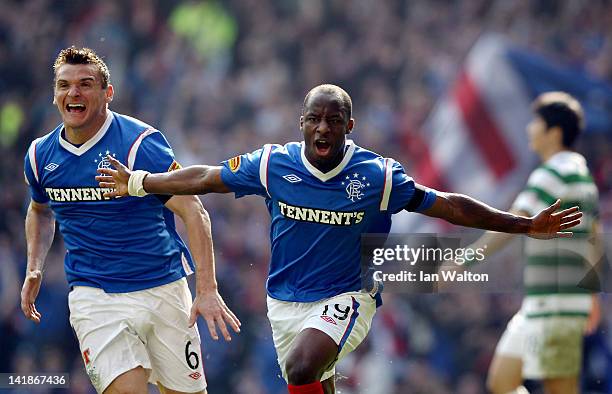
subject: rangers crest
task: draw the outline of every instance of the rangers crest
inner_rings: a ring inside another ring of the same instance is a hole
[[[352,177],[347,175],[342,183],[343,186],[346,186],[345,189],[347,193],[347,198],[354,202],[361,199],[364,195],[362,190],[370,186],[370,184],[365,176],[361,177],[358,173],[354,173]]]
[[[97,156],[99,157],[94,160],[94,163],[96,163],[98,169],[103,168],[112,168],[110,162],[106,156],[110,154],[112,157],[116,157],[116,153],[112,153],[108,150],[106,150],[105,153],[100,152]]]

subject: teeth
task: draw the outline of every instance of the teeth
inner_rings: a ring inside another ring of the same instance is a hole
[[[69,104],[68,103],[67,108],[72,109],[83,109],[86,107],[82,104]]]

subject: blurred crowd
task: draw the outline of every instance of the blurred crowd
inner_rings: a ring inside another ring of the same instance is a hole
[[[181,164],[214,163],[272,142],[280,143],[300,139],[298,121],[303,98],[310,88],[325,81],[342,85],[352,96],[357,126],[353,138],[360,144],[400,160],[410,174],[410,136],[420,134],[419,128],[436,101],[452,82],[468,50],[481,33],[493,31],[556,62],[569,64],[612,82],[612,4],[605,0],[464,1],[280,0],[177,1],[167,0],[93,1],[7,0],[0,2],[0,276],[0,372],[70,372],[72,393],[92,392],[67,315],[67,287],[63,271],[63,247],[59,233],[47,259],[42,289],[37,306],[43,318],[38,327],[24,318],[19,308],[19,294],[27,262],[23,221],[29,198],[22,174],[23,158],[31,141],[53,129],[61,121],[52,101],[53,61],[59,50],[70,45],[91,47],[106,58],[116,93],[111,109],[144,120],[165,132]],[[508,319],[520,307],[521,293],[499,295],[483,294],[386,296],[367,342],[340,366],[338,386],[343,394],[448,393],[484,393],[484,379],[494,347]],[[234,199],[230,196],[207,196],[202,199],[212,218],[218,275],[223,296],[241,320],[243,331],[231,343],[213,342],[201,323],[209,393],[277,394],[287,392],[276,363],[265,307],[265,281],[269,254],[268,217],[263,202],[257,198]],[[612,305],[604,300],[602,329],[588,340],[584,392],[612,393],[612,336],[607,332],[612,323]],[[585,135],[577,148],[586,155],[602,194],[602,220],[612,222],[612,130],[604,135]]]

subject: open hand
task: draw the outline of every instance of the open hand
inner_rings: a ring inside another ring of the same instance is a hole
[[[103,188],[110,188],[114,190],[103,193],[104,197],[109,198],[124,196],[128,196],[128,183],[131,173],[131,172],[127,167],[110,155],[107,155],[107,158],[115,169],[107,168],[100,168],[96,171],[101,174],[94,179],[99,182],[99,186]]]
[[[532,222],[531,226],[527,233],[527,235],[533,238],[544,239],[549,239],[558,237],[563,238],[571,237],[574,234],[570,231],[563,231],[578,225],[582,216],[578,206],[572,207],[558,212],[554,212],[561,206],[561,201],[557,200],[555,203],[540,212],[535,216],[531,218]]]
[[[207,292],[196,295],[190,313],[189,326],[191,327],[195,324],[198,315],[202,315],[207,324],[211,336],[214,340],[218,340],[218,336],[216,326],[218,325],[226,341],[231,341],[231,336],[227,328],[227,322],[236,333],[240,333],[240,322],[234,314],[227,306],[219,293],[215,289]]]
[[[42,272],[38,270],[27,272],[21,292],[21,308],[25,316],[36,323],[40,323],[41,315],[37,310],[35,305],[35,301],[38,295],[42,281]]]

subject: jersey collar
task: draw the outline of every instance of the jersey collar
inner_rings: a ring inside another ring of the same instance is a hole
[[[346,166],[352,157],[355,149],[355,145],[352,140],[346,140],[345,145],[347,148],[342,161],[333,169],[325,173],[322,172],[311,164],[308,160],[305,155],[305,146],[304,142],[301,142],[301,158],[304,165],[309,172],[314,176],[323,182],[325,182],[339,174]]]
[[[553,164],[566,162],[570,162],[572,161],[582,165],[586,165],[586,160],[583,156],[573,151],[567,150],[563,150],[558,152],[553,155],[547,160],[545,164]]]
[[[59,142],[62,147],[71,153],[75,155],[80,156],[86,152],[102,139],[108,130],[113,119],[112,112],[107,109],[106,118],[104,123],[96,134],[89,140],[83,144],[77,147],[65,140],[62,136],[62,131],[64,130],[64,126],[60,131],[59,136]]]

